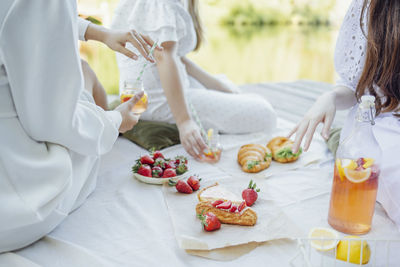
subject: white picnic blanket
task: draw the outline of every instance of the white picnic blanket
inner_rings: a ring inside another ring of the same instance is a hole
[[[173,224],[164,197],[161,186],[141,183],[132,177],[131,168],[136,158],[147,152],[125,139],[120,138],[111,152],[103,157],[96,190],[82,207],[70,214],[64,222],[45,238],[26,248],[12,253],[0,254],[0,266],[47,266],[51,267],[82,266],[243,266],[291,266],[289,262],[299,251],[296,240],[280,239],[258,244],[254,243],[239,252],[235,252],[235,247],[229,252],[216,250],[210,252],[192,251],[193,256],[180,247],[176,237],[177,230]],[[294,220],[305,237],[311,227],[328,225],[326,221],[332,174],[333,162],[322,140],[317,137],[309,153],[318,155],[322,161],[307,166],[273,175],[267,178],[257,177],[264,189],[259,198],[274,202],[290,218]],[[220,163],[213,165],[190,161],[189,166],[191,171],[205,177],[217,177],[229,175],[229,168],[237,168],[237,163],[230,158],[241,144],[255,142],[265,143],[269,137],[255,134],[247,136],[223,136],[222,141],[225,150]],[[378,205],[371,235],[396,238],[400,235]],[[184,153],[181,146],[166,149],[165,154],[172,155]],[[277,134],[288,130],[291,125],[281,120]],[[303,266],[304,260],[299,255],[294,262],[295,266]],[[392,260],[399,262],[399,256],[394,253]],[[237,253],[237,257],[232,257],[232,253]],[[210,258],[230,261],[211,260]]]

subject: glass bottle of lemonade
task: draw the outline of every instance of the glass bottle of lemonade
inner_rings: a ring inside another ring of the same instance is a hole
[[[133,80],[129,81],[124,81],[122,90],[120,92],[120,97],[121,103],[123,103],[127,101],[133,97],[138,93],[142,91],[144,92],[144,94],[142,98],[135,105],[132,109],[132,112],[136,114],[140,114],[144,112],[147,108],[148,104],[148,96],[143,87],[143,82],[140,80]]]
[[[375,98],[372,96],[363,96],[356,115],[354,127],[350,135],[340,144],[336,155],[328,221],[331,226],[339,231],[350,234],[363,234],[368,232],[371,228],[371,224],[374,211],[378,184],[378,180],[380,172],[381,150],[373,134],[372,128],[374,124],[375,110]]]

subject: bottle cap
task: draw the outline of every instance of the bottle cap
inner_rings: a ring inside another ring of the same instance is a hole
[[[361,101],[360,105],[363,107],[367,108],[371,107],[375,107],[375,97],[371,95],[364,95],[361,97]]]

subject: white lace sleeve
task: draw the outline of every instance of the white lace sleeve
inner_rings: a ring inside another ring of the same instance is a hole
[[[366,45],[367,41],[361,29],[360,20],[363,3],[363,0],[353,0],[344,19],[339,35],[336,46],[335,55],[335,69],[339,76],[337,83],[339,85],[347,87],[355,91],[363,70],[365,61]],[[363,21],[363,25],[365,25],[366,18],[364,15]]]

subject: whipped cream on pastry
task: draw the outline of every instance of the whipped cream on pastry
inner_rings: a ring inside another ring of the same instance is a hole
[[[239,204],[244,200],[239,196],[238,196],[219,184],[213,186],[211,186],[207,188],[201,192],[199,192],[199,200],[202,201],[210,201],[212,202],[219,199],[228,200],[232,201],[234,203]]]

